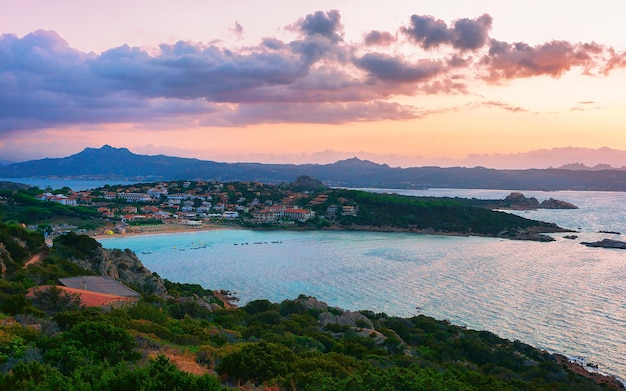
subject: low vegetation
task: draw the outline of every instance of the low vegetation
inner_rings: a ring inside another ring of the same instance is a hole
[[[516,215],[491,210],[482,206],[487,203],[479,200],[427,197],[414,197],[391,194],[379,194],[356,190],[334,190],[321,208],[327,207],[327,204],[339,203],[343,200],[353,205],[357,210],[356,215],[338,214],[336,222],[343,227],[374,227],[391,230],[397,229],[436,233],[456,233],[517,238],[520,234],[525,234],[529,232],[553,232],[562,230],[554,224],[526,219]]]
[[[57,203],[38,200],[35,196],[45,192],[37,187],[29,187],[16,189],[5,184],[0,187],[0,221],[37,226],[42,231],[51,231],[51,225],[64,225],[87,230],[92,230],[104,226],[104,222],[99,219],[100,215],[94,208],[83,206],[68,206]],[[48,189],[58,195],[72,191],[68,188],[56,190]]]

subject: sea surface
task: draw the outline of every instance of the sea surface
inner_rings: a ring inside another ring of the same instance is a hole
[[[163,277],[176,282],[198,283],[208,289],[225,289],[236,293],[242,303],[263,298],[278,302],[304,294],[314,296],[330,305],[350,310],[364,309],[407,317],[420,313],[474,329],[488,330],[508,339],[519,340],[550,351],[584,359],[599,366],[599,371],[626,378],[626,250],[589,248],[579,243],[607,238],[626,240],[626,193],[561,191],[557,192],[524,191],[525,196],[535,196],[541,201],[550,197],[573,203],[581,208],[576,210],[544,210],[515,213],[525,217],[551,222],[577,231],[578,239],[563,239],[564,234],[554,234],[555,242],[543,243],[475,237],[459,237],[396,233],[310,231],[256,231],[235,229],[101,239],[106,248],[128,248],[136,252],[146,267]],[[388,190],[399,194],[499,199],[509,194],[510,190],[431,189],[418,191]],[[624,234],[597,233],[598,231],[616,231]]]
[[[4,181],[25,184],[39,187],[40,189],[44,189],[49,186],[54,190],[63,188],[64,187],[68,187],[74,191],[81,191],[93,189],[105,186],[106,185],[130,185],[136,183],[136,181],[112,180],[80,180],[56,178],[0,178],[0,182]]]

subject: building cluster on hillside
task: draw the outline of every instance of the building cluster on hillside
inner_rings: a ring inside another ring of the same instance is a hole
[[[47,192],[40,195],[36,196],[37,199],[44,201],[50,201],[59,203],[63,205],[67,205],[72,206],[77,205],[77,201],[76,197],[72,195],[70,196],[66,196],[62,194],[54,194]]]
[[[311,198],[310,194],[294,192],[288,190],[277,192],[276,188],[258,183],[246,182],[234,184],[226,184],[214,181],[210,182],[166,182],[148,185],[118,186],[107,186],[103,189],[75,192],[66,196],[45,193],[37,197],[43,200],[58,202],[68,205],[82,205],[96,207],[102,217],[110,219],[119,219],[124,222],[131,222],[141,220],[161,220],[166,222],[172,220],[193,225],[202,220],[211,219],[231,220],[245,217],[247,221],[259,224],[292,224],[296,221],[306,221],[316,217],[315,211],[309,208],[325,203],[329,196],[321,193],[307,203],[307,207],[298,206],[303,198]],[[337,213],[354,214],[354,206],[342,206],[332,205],[326,209],[326,216],[334,217]]]

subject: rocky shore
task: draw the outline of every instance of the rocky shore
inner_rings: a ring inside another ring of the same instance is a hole
[[[590,371],[578,362],[570,360],[566,356],[559,354],[553,354],[559,364],[584,377],[591,380],[600,385],[606,385],[609,389],[620,390],[626,389],[625,384],[614,376],[605,375],[594,371]]]
[[[549,209],[578,209],[578,207],[568,202],[551,198],[540,202],[534,197],[527,197],[523,194],[518,192],[512,192],[512,193],[496,205],[495,208],[515,210],[526,210]]]

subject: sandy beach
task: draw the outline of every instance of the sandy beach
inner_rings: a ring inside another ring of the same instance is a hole
[[[241,227],[239,225],[235,225],[212,223],[204,223],[200,226],[191,226],[180,224],[168,224],[149,226],[143,226],[127,227],[125,233],[118,233],[109,228],[101,229],[94,234],[89,235],[96,239],[123,237],[145,235],[150,235],[174,233],[187,232],[207,231],[225,229],[236,229]],[[107,231],[110,231],[114,233],[104,233]]]

